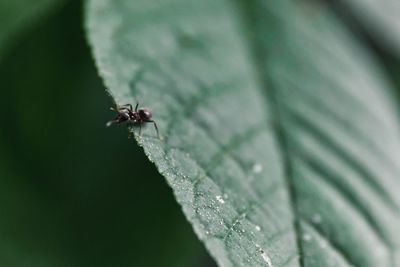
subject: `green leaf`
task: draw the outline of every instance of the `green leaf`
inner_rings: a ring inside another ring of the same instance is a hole
[[[99,71],[117,104],[138,103],[151,107],[160,130],[161,141],[150,124],[139,135],[136,127],[135,137],[149,158],[166,178],[196,233],[220,266],[364,266],[398,266],[400,237],[400,179],[400,131],[390,87],[376,62],[330,13],[316,4],[293,4],[289,1],[241,0],[168,0],[162,1],[90,0],[87,9],[87,30]]]
[[[376,41],[393,50],[398,55],[400,55],[400,6],[398,1],[394,0],[371,1],[355,0],[341,0],[345,9],[344,11],[352,13],[361,23]]]
[[[5,50],[17,37],[19,33],[29,28],[30,29],[34,25],[57,7],[66,0],[35,0],[34,2],[27,0],[14,0],[10,1],[4,0],[0,2],[0,58]]]

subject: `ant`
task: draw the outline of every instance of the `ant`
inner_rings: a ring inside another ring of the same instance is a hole
[[[115,119],[106,123],[107,128],[113,124],[120,124],[126,122],[135,126],[139,126],[139,135],[141,135],[141,128],[144,123],[153,123],[157,133],[157,137],[160,138],[158,129],[157,125],[155,121],[151,119],[152,117],[152,112],[147,108],[139,108],[138,110],[139,103],[137,103],[134,110],[133,109],[131,104],[128,104],[120,106],[116,105],[116,108],[111,108],[111,110],[116,111],[117,115]]]

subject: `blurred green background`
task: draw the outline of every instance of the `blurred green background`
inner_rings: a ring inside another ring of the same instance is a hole
[[[112,104],[97,74],[85,39],[82,2],[70,1],[53,9],[45,19],[38,19],[9,42],[6,51],[0,59],[1,86],[0,167],[0,267],[23,266],[58,266],[215,266],[194,234],[182,213],[163,177],[156,170],[133,139],[127,139],[127,130],[123,127],[105,128],[105,122],[115,115],[108,109]]]

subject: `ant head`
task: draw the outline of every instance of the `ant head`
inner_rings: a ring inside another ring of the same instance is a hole
[[[139,115],[142,120],[147,120],[151,119],[152,115],[151,111],[149,109],[145,108],[142,108],[138,110]]]

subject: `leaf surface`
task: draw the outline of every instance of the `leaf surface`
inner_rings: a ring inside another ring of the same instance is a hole
[[[166,0],[162,1],[90,0],[87,9],[87,30],[99,71],[117,104],[138,103],[151,108],[160,130],[161,140],[157,139],[155,131],[150,124],[139,135],[136,127],[135,137],[149,158],[166,178],[194,229],[220,266],[395,266],[399,263],[400,225],[399,209],[400,205],[399,188],[400,132],[394,104],[389,93],[390,89],[377,64],[330,13],[314,4],[293,4],[289,1]]]

